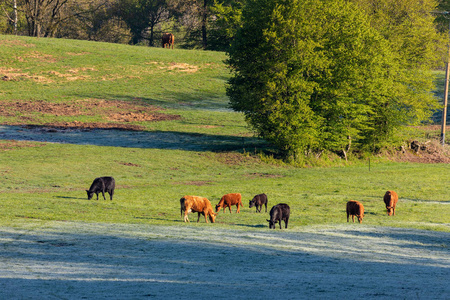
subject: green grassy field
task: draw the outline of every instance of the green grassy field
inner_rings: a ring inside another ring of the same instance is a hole
[[[248,201],[256,194],[265,192],[269,199],[269,208],[276,203],[285,202],[291,206],[290,229],[298,230],[307,225],[346,223],[345,204],[350,198],[365,203],[366,215],[363,224],[450,231],[449,164],[433,164],[392,163],[382,159],[372,160],[370,171],[368,161],[357,161],[350,164],[334,162],[334,167],[322,168],[296,168],[260,158],[253,145],[260,145],[247,127],[242,115],[228,110],[224,86],[229,74],[223,62],[225,55],[217,52],[139,47],[90,42],[6,36],[0,36],[0,78],[0,101],[4,103],[26,102],[67,103],[82,105],[83,101],[126,101],[156,106],[160,113],[179,115],[178,119],[160,122],[133,121],[147,132],[169,132],[188,134],[193,138],[209,137],[216,145],[225,139],[236,138],[233,149],[248,146],[245,151],[171,150],[156,147],[150,148],[109,147],[89,145],[0,141],[0,224],[4,226],[42,225],[52,220],[92,222],[182,225],[178,201],[185,194],[205,196],[215,205],[223,194],[234,192],[242,193],[244,205],[240,214],[220,212],[214,225],[205,225],[204,220],[194,225],[197,215],[189,215],[193,226],[212,226],[267,230],[267,213],[259,214],[248,208]],[[38,111],[23,113],[18,111],[0,114],[0,124],[25,124],[40,125],[55,122],[111,122],[94,110],[72,115],[56,115],[52,112]],[[117,188],[114,200],[87,200],[86,191],[96,176],[115,176]],[[396,217],[386,216],[382,198],[388,188],[397,191],[400,197]]]

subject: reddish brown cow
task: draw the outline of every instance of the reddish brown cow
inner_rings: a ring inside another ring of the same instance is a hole
[[[347,222],[349,222],[349,217],[351,214],[353,223],[355,222],[354,217],[356,216],[358,219],[359,223],[363,223],[362,222],[364,215],[364,209],[363,204],[357,201],[351,200],[347,202],[346,210],[347,214]]]
[[[395,211],[396,205],[398,201],[398,196],[396,192],[394,191],[387,191],[384,196],[384,202],[386,206],[388,216],[395,215]]]
[[[238,214],[240,211],[240,206],[244,207],[243,206],[241,199],[242,198],[240,193],[230,193],[232,194],[228,194],[224,195],[216,206],[216,212],[219,212],[221,208],[223,208],[225,212],[226,207],[228,207],[231,214],[231,207],[232,205],[236,205]]]
[[[165,48],[166,48],[166,44],[168,49],[172,48],[173,50],[174,44],[174,35],[171,33],[164,33],[162,37],[162,47]]]
[[[193,212],[198,212],[198,218],[197,222],[199,222],[200,214],[204,215],[206,223],[208,223],[207,216],[213,224],[215,221],[216,213],[214,213],[213,209],[209,200],[205,197],[191,196],[186,195],[180,199],[181,213],[182,217],[184,211],[184,222],[190,222],[188,218],[188,213]]]

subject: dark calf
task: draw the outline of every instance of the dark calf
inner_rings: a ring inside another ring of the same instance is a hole
[[[275,229],[275,225],[278,221],[281,229],[281,221],[284,220],[286,229],[288,226],[288,222],[290,214],[290,207],[286,204],[281,203],[272,207],[271,211],[270,212],[270,220],[266,220],[269,222],[269,228],[274,229]]]
[[[268,202],[267,195],[263,193],[264,194],[259,194],[255,196],[254,197],[253,199],[249,201],[249,208],[256,207],[256,212],[261,212],[262,206],[263,205],[265,205],[265,212],[267,212],[267,206]]]
[[[88,198],[88,200],[92,199],[94,192],[97,196],[97,201],[98,199],[98,194],[101,192],[103,196],[104,200],[106,200],[105,196],[105,192],[108,192],[110,196],[110,200],[114,199],[113,198],[114,191],[115,187],[115,181],[113,177],[98,177],[100,178],[95,178],[92,184],[89,189],[90,190],[86,190]]]

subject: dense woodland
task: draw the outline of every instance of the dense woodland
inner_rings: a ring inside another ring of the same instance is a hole
[[[64,38],[155,46],[160,46],[160,39],[163,32],[173,32],[176,37],[177,46],[187,48],[198,48],[220,50],[229,45],[230,38],[238,25],[240,10],[243,0],[236,0],[217,1],[211,0],[0,0],[0,33],[46,37]]]
[[[241,25],[241,15],[245,0],[0,0],[0,33],[34,36],[39,37],[51,37],[64,38],[155,46],[160,46],[160,38],[163,32],[171,31],[175,34],[177,47],[216,50],[227,50],[237,30]],[[389,8],[390,12],[385,14],[383,18],[391,18],[392,22],[396,22],[395,18],[408,13],[407,7],[415,9],[419,6],[427,9],[433,5],[437,8],[423,13],[450,10],[450,0],[431,1],[363,0],[350,0],[363,7],[381,7]],[[448,27],[448,20],[446,15],[433,13],[437,17],[435,26],[441,31],[446,31]],[[417,14],[409,14],[408,18],[416,18]]]

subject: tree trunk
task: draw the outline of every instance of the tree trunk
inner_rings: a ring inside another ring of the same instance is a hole
[[[202,17],[201,23],[202,31],[202,43],[203,49],[206,49],[207,47],[207,27],[206,29],[207,23],[207,14],[208,0],[204,0],[203,4]]]

